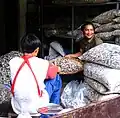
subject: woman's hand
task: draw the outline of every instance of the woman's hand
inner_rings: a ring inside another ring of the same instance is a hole
[[[76,58],[80,56],[81,56],[81,52],[80,52],[73,54],[69,54],[64,57],[71,58]]]
[[[58,68],[58,72],[57,70],[58,73],[61,72],[61,68],[58,66],[57,65],[55,60],[54,62],[50,63]]]
[[[71,58],[76,56],[73,54],[69,54],[64,57]]]
[[[58,73],[61,72],[61,69],[58,65]]]

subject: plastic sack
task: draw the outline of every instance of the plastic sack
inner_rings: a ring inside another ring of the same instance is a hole
[[[118,69],[114,69],[103,66],[96,64],[91,63],[88,63],[84,64],[84,75],[89,78],[91,78],[91,79],[100,83],[102,83],[100,84],[105,86],[103,87],[106,87],[109,91],[109,92],[113,93],[111,92],[116,93],[120,93],[120,70]],[[104,92],[102,91],[101,91],[102,93]],[[100,87],[99,90],[100,92]]]
[[[86,90],[86,89],[84,85],[84,83],[80,83],[77,81],[72,81],[68,83],[64,89],[62,94],[61,97],[61,101],[62,105],[66,108],[74,108],[83,107],[88,104],[85,102],[85,96],[84,98]]]
[[[111,68],[107,68],[107,67],[92,63],[85,63],[84,66],[84,76],[86,76],[88,78],[98,82],[102,85],[105,86],[109,91],[110,87],[107,77],[106,79],[106,72],[107,74],[110,70],[110,72],[113,71]]]
[[[113,9],[102,13],[94,18],[93,19],[92,21],[98,23],[103,24],[111,22],[116,16],[120,16],[120,10]]]
[[[81,56],[80,55],[79,59],[84,60],[88,62],[92,62],[98,64],[108,67],[110,67],[116,69],[120,69],[120,46],[113,44],[104,43],[102,44],[101,44],[92,48],[86,52]]]
[[[62,57],[66,55],[65,54],[63,47],[60,45],[61,44],[56,41],[50,43],[49,54],[47,57],[46,55],[44,59],[49,60],[50,60],[54,59],[58,57]]]

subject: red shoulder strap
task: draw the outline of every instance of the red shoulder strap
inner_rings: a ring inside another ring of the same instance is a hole
[[[33,75],[37,86],[38,94],[41,98],[42,94],[42,90],[41,92],[38,84],[38,82],[34,73],[32,69],[28,59],[33,56],[23,56],[21,57],[25,60],[24,61],[19,68],[14,78],[13,83],[11,89],[12,94],[14,95],[14,90],[16,79],[20,71],[24,65],[26,63],[30,69]]]
[[[19,73],[23,66],[24,66],[25,62],[25,60],[20,66],[13,80],[12,86],[11,87],[11,91],[14,96],[14,89],[16,80]]]
[[[25,60],[33,75],[37,86],[38,94],[40,96],[42,96],[42,94],[39,87],[37,79],[32,69],[28,59],[26,60]]]

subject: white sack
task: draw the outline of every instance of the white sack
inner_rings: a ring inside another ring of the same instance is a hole
[[[116,94],[116,92],[120,93],[120,70],[108,68],[103,66],[91,63],[86,63],[84,66],[84,75],[90,78],[92,78],[102,83],[103,84],[107,87],[108,87],[108,88],[110,92],[115,92]]]
[[[116,69],[120,69],[120,46],[113,44],[105,43],[103,43],[99,45],[94,47],[95,48],[92,48],[86,52],[81,56],[80,55],[79,59],[84,60],[86,61],[95,63],[103,65],[109,67]]]

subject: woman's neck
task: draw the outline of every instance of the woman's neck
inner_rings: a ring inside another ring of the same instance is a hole
[[[25,56],[34,56],[33,53],[24,53]]]

